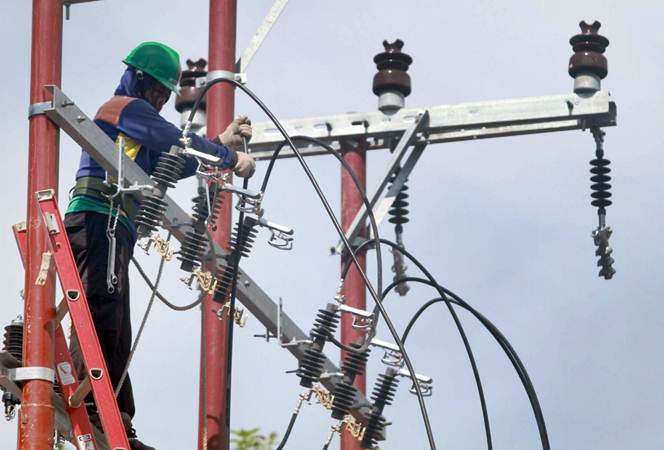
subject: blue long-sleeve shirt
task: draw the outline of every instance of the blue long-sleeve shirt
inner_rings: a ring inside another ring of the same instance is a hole
[[[123,75],[112,99],[101,107],[94,121],[114,142],[121,132],[128,139],[125,145],[125,151],[147,174],[151,175],[162,152],[167,152],[174,145],[182,147],[180,129],[162,117],[156,109],[144,99],[144,92],[157,82],[146,73],[139,77],[133,68],[128,68]],[[225,146],[191,133],[191,146],[197,150],[220,157],[224,168],[229,168],[235,165],[237,157],[234,151]],[[105,178],[105,170],[83,149],[76,178],[88,176]],[[192,158],[188,158],[182,177],[194,175],[196,168],[196,161]]]
[[[162,152],[168,152],[172,145],[183,147],[180,141],[181,135],[181,130],[160,116],[156,109],[145,100],[140,98],[134,98],[128,102],[120,112],[117,123],[109,123],[99,113],[95,122],[114,142],[121,132],[128,139],[125,145],[128,154],[148,175],[152,174]],[[190,134],[191,145],[194,149],[222,158],[222,167],[227,168],[232,167],[236,161],[235,152],[226,147],[194,134]],[[84,149],[81,154],[80,165],[75,178],[91,176],[105,179],[105,171]],[[188,158],[182,177],[187,177],[193,175],[196,169],[196,161],[192,158]],[[137,150],[136,145],[141,145]]]
[[[152,175],[162,153],[169,151],[172,146],[183,146],[180,140],[182,134],[180,129],[162,117],[159,113],[144,97],[144,92],[158,81],[145,74],[139,77],[131,67],[124,72],[114,96],[99,109],[94,121],[114,142],[121,134],[125,140],[125,154],[140,166],[148,175]],[[191,147],[202,152],[220,157],[222,161],[221,167],[230,168],[236,164],[237,158],[235,151],[225,146],[191,133]],[[89,153],[82,149],[79,168],[75,178],[90,177],[104,179],[106,175],[105,171],[92,157]],[[67,213],[83,211],[100,212],[109,210],[101,201],[84,195],[74,198],[70,203]],[[183,178],[194,174],[198,165],[194,158],[186,157],[186,163],[182,174]],[[120,219],[129,229],[135,239],[135,226],[128,217],[124,216]]]

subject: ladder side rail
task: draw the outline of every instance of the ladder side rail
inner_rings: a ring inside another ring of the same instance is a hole
[[[73,326],[80,343],[81,352],[87,368],[87,374],[109,447],[115,450],[129,450],[129,443],[116,401],[109,374],[101,349],[92,318],[83,286],[65,230],[64,224],[60,214],[54,192],[50,190],[37,192],[38,204],[49,235],[49,242],[59,279],[69,311]]]
[[[74,439],[74,444],[81,449],[86,449],[90,448],[88,442],[93,442],[94,448],[98,447],[93,433],[92,426],[87,411],[85,407],[72,408],[69,404],[68,400],[77,389],[79,385],[77,376],[63,330],[60,322],[58,321],[55,332],[55,353],[56,375],[61,388],[62,397],[66,411],[70,418],[72,432]],[[27,250],[27,230],[25,222],[14,224],[12,228],[17,244],[23,265],[25,265]],[[63,298],[62,302],[67,302]]]

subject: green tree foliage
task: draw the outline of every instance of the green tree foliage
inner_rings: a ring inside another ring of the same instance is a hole
[[[234,445],[233,450],[273,450],[277,440],[277,435],[274,431],[267,436],[260,434],[260,428],[255,428],[247,430],[243,429],[231,431],[233,436],[231,443]]]

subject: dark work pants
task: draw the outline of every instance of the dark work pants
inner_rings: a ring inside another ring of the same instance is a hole
[[[103,354],[106,362],[113,387],[117,386],[129,357],[132,335],[130,317],[129,286],[128,270],[133,250],[134,243],[129,231],[119,222],[116,229],[117,238],[115,269],[118,280],[115,290],[112,294],[107,291],[107,263],[109,243],[106,234],[108,215],[92,212],[80,212],[66,215],[64,223],[84,288]],[[119,409],[133,417],[135,409],[131,383],[128,375],[117,398]],[[74,365],[80,379],[86,371],[78,340],[72,331],[70,345]]]

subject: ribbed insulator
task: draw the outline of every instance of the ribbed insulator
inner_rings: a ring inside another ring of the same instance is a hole
[[[319,309],[316,317],[315,322],[310,334],[311,334],[312,339],[325,341],[330,335],[334,335],[338,326],[339,320],[338,314],[336,310],[332,311],[328,309]]]
[[[592,183],[591,186],[592,193],[591,194],[592,199],[591,204],[592,205],[599,208],[604,208],[612,204],[610,198],[612,195],[610,191],[611,187],[609,174],[611,170],[609,166],[611,161],[602,157],[598,157],[590,161],[591,168],[590,171],[593,175],[590,179]]]
[[[156,166],[152,174],[152,179],[156,182],[166,187],[173,188],[177,182],[181,177],[186,161],[182,156],[170,153],[162,153]]]
[[[233,280],[236,276],[234,268],[235,258],[238,251],[241,257],[248,257],[256,237],[257,232],[255,229],[258,223],[256,219],[250,216],[246,216],[241,226],[236,226],[232,234],[231,243],[231,252],[227,258],[228,263],[226,267],[220,268],[217,273],[217,285],[215,291],[215,297],[218,301],[225,302],[229,299]]]
[[[135,222],[137,225],[137,233],[139,238],[145,237],[156,230],[160,225],[167,208],[167,205],[163,199],[166,189],[174,187],[178,179],[180,179],[185,165],[185,159],[180,155],[169,153],[162,153],[152,174],[152,180],[157,184],[156,191],[150,194],[146,195],[141,204]]]
[[[186,232],[179,254],[177,258],[181,261],[181,269],[186,271],[191,272],[200,265],[205,254],[208,240],[206,236],[206,222],[208,215],[208,210],[206,192],[205,188],[199,187],[197,196],[192,199],[193,203],[192,212],[192,229]]]
[[[404,182],[389,211],[390,218],[388,219],[390,223],[400,226],[410,221],[408,216],[409,212],[408,208],[409,204],[408,200],[409,196],[407,192],[409,187]],[[393,181],[395,177],[393,177]]]
[[[5,327],[4,340],[4,350],[12,355],[17,361],[22,362],[23,326],[23,320],[16,319],[9,325]]]
[[[210,186],[210,198],[211,212],[209,215],[208,223],[212,229],[216,229],[216,222],[218,218],[221,208],[223,201],[223,194],[219,191],[217,183]]]
[[[208,201],[206,197],[206,191],[204,187],[199,187],[197,193],[196,197],[192,199],[193,206],[192,207],[192,222],[194,223],[205,222],[207,219],[209,214],[208,207]]]
[[[162,198],[152,195],[154,196],[146,196],[141,203],[140,209],[136,217],[135,222],[138,227],[138,235],[142,237],[146,236],[155,231],[160,224],[167,208],[167,204]]]
[[[352,384],[348,384],[347,382],[342,380],[336,384],[332,393],[334,395],[331,415],[334,419],[341,420],[350,412],[355,397],[356,389]]]
[[[384,406],[392,404],[399,380],[396,377],[396,373],[388,373],[386,374],[379,374],[378,379],[371,396],[375,407],[380,407],[381,411]]]
[[[361,444],[362,448],[367,449],[373,449],[382,435],[386,425],[386,419],[379,413],[372,413],[368,422],[366,428]]]
[[[373,401],[372,412],[362,442],[362,447],[368,449],[373,448],[384,429],[386,421],[382,415],[384,407],[391,404],[394,398],[399,380],[396,377],[398,372],[388,369],[387,373],[379,375],[371,397]]]
[[[242,257],[248,257],[256,237],[257,232],[255,229],[258,223],[256,219],[250,216],[246,216],[243,222],[238,228],[237,224],[232,234],[231,243],[232,252],[239,252]]]
[[[369,349],[362,352],[352,351],[347,351],[344,360],[342,363],[342,370],[345,376],[354,381],[355,377],[364,373],[367,361],[369,357]],[[350,347],[356,348],[360,348],[361,344],[351,344]]]
[[[182,243],[177,259],[181,261],[181,269],[188,272],[191,272],[201,265],[201,263],[206,251],[208,242],[207,238],[203,235],[201,235],[194,231],[190,230],[185,233],[185,237]]]
[[[300,385],[308,388],[312,387],[313,383],[317,381],[322,373],[325,361],[325,357],[321,350],[316,346],[309,345],[304,351],[304,356],[300,359],[298,368],[296,372],[296,375],[301,378]]]

